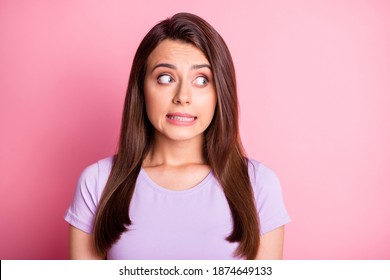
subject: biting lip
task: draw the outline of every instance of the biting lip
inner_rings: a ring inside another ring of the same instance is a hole
[[[167,119],[173,122],[184,123],[190,123],[194,122],[197,118],[198,117],[185,113],[176,112],[174,113],[170,113],[166,115]]]
[[[169,113],[168,112],[167,117],[176,117],[174,116],[183,117],[191,118],[195,118],[197,117],[186,113],[175,112],[173,113]]]

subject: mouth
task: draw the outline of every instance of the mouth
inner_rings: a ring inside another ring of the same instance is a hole
[[[166,117],[170,120],[178,122],[189,123],[194,122],[197,118],[196,116],[188,115],[190,114],[180,113],[174,113],[170,114],[167,114]]]

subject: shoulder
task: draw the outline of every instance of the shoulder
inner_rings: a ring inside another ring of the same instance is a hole
[[[99,160],[96,164],[98,168],[99,174],[102,175],[106,175],[110,173],[113,165],[114,156],[110,156]]]
[[[274,170],[264,164],[263,163],[253,159],[248,159],[248,171],[249,175],[252,185],[260,187],[265,187],[267,186],[272,187],[277,187],[281,184],[280,183],[279,179]]]
[[[77,182],[73,199],[65,215],[65,220],[75,227],[87,233],[92,233],[94,216],[96,212],[98,203],[109,176],[113,160],[113,157],[108,157],[87,166],[81,173]]]
[[[112,167],[113,161],[114,156],[109,156],[111,157],[104,158],[97,161],[85,167],[80,176],[81,177],[88,180],[94,179],[98,179],[99,175],[103,175],[106,173],[110,173]]]
[[[260,231],[262,235],[273,230],[287,223],[291,220],[285,206],[283,197],[282,188],[278,177],[274,171],[263,163],[250,159],[248,162],[248,170],[252,186],[257,210],[259,215],[260,225]]]
[[[96,162],[85,167],[81,173],[78,180],[78,184],[77,184],[81,191],[87,192],[91,194],[95,194],[99,197],[107,181],[112,168],[113,162],[113,156],[105,158],[101,159]]]

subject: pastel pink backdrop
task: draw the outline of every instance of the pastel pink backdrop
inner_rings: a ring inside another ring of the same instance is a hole
[[[248,154],[273,168],[281,179],[286,204],[293,220],[286,228],[285,259],[390,259],[390,158],[390,2],[385,0],[338,1],[174,1],[9,1],[0,3],[0,208],[0,259],[67,259],[67,225],[62,218],[72,197],[76,181],[83,168],[101,158],[114,153],[118,136],[122,106],[132,59],[136,48],[144,35],[157,22],[180,11],[194,12],[208,20],[224,37],[233,55],[237,72],[241,113],[241,133]]]

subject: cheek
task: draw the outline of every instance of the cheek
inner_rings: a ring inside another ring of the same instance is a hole
[[[157,103],[154,97],[151,93],[147,87],[144,88],[145,106],[147,115],[152,124],[155,117],[155,115],[156,109],[155,111],[156,103]]]
[[[213,120],[215,112],[216,106],[214,105],[215,106],[210,109],[209,118],[211,124],[212,119]]]
[[[209,125],[213,119],[216,108],[216,105],[217,101],[216,96],[214,97],[210,97],[206,99],[208,100],[204,100],[203,104],[204,105],[200,107],[203,112],[204,121],[207,121],[207,125]],[[208,105],[205,105],[206,104]]]
[[[152,91],[148,91],[147,87],[144,91],[145,97],[145,105],[147,116],[150,121],[154,126],[158,126],[163,118],[165,118],[166,110],[166,101],[163,99],[161,94],[159,95]]]
[[[209,111],[211,115],[212,118],[213,116],[216,108],[217,102],[217,96],[215,92],[210,99],[208,104],[210,104],[209,109]]]
[[[146,112],[149,119],[152,123],[156,120],[159,115],[159,109],[160,107],[156,99],[148,97],[145,96],[145,100],[146,106],[145,104],[146,109]]]

